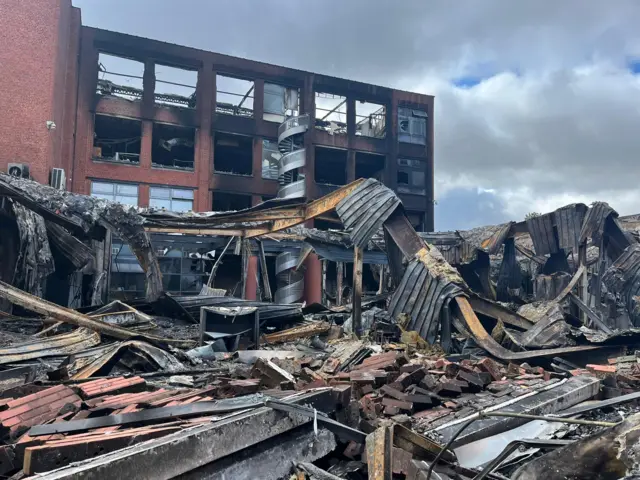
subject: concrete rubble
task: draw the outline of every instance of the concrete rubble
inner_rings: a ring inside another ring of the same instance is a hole
[[[572,205],[522,221],[465,232],[416,233],[395,194],[375,180],[360,180],[311,203],[272,200],[243,211],[180,215],[142,211],[0,175],[0,194],[5,222],[13,225],[13,240],[4,241],[0,278],[0,436],[0,475],[12,479],[150,478],[297,479],[604,479],[637,478],[640,383],[640,244],[635,218],[620,218],[607,204]],[[312,249],[328,262],[354,265],[348,290],[323,267],[323,300],[314,304],[273,302],[265,260],[258,278],[259,299],[236,298],[216,286],[215,272],[228,247],[243,256],[263,235],[300,243],[300,256],[291,268],[300,269]],[[181,236],[216,230],[216,235],[241,239],[227,242],[201,295],[175,296],[163,291],[162,273],[148,232],[163,228]],[[106,292],[111,234],[130,244],[146,274],[145,298],[109,301]],[[71,305],[56,289],[55,274],[82,272],[86,286],[82,300]],[[320,215],[333,215],[343,230],[323,231],[299,226]],[[363,265],[371,269],[363,282]]]

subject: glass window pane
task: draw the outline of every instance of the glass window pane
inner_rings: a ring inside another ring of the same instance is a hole
[[[285,114],[284,94],[285,89],[283,86],[265,83],[264,88],[264,112],[275,114]]]
[[[128,196],[116,196],[114,201],[124,204],[124,205],[137,206],[138,202],[137,201],[137,195],[136,197]]]
[[[171,210],[175,212],[186,212],[192,210],[193,210],[193,201],[191,200],[173,200],[171,203]]]
[[[100,193],[113,195],[114,191],[114,184],[110,183],[100,182],[92,182],[91,187],[91,193],[94,194]]]
[[[187,199],[191,199],[191,201],[194,197],[194,193],[193,190],[183,189],[172,189],[172,198]]]
[[[150,190],[150,198],[165,199],[170,199],[171,195],[171,189],[162,187],[151,187]]]
[[[424,187],[425,183],[425,174],[426,173],[417,171],[418,172],[412,172],[412,185],[416,187]]]
[[[161,209],[163,208],[170,211],[171,209],[171,202],[170,200],[166,200],[154,198],[150,198],[149,207]]]
[[[137,185],[118,184],[116,185],[117,189],[117,193],[121,195],[124,195],[135,196],[137,199],[138,189]]]

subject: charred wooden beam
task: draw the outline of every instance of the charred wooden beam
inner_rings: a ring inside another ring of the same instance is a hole
[[[359,247],[354,247],[353,279],[352,300],[352,321],[353,329],[357,337],[359,338],[363,335],[362,326],[362,310],[361,306],[362,298],[362,284],[363,262],[363,249]]]

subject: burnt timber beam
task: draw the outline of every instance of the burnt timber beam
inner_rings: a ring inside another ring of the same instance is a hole
[[[362,285],[363,263],[363,249],[356,246],[354,250],[353,277],[352,300],[352,320],[353,330],[358,338],[361,338],[363,334],[362,327],[362,310],[361,306],[362,298]]]
[[[40,480],[89,480],[99,478],[103,480],[118,480],[131,477],[131,472],[137,472],[140,478],[159,480],[173,478],[277,436],[312,421],[306,416],[279,412],[267,407],[261,407],[247,412],[238,414],[216,422],[180,431],[169,435],[47,473],[40,475]],[[295,402],[327,403],[327,389],[298,397]]]
[[[257,240],[260,266],[260,270],[262,281],[264,295],[264,299],[270,303],[273,299],[269,279],[268,273],[265,253],[264,246],[262,241]]]
[[[150,342],[170,344],[184,348],[189,348],[194,346],[194,342],[182,340],[165,338],[153,335],[145,334],[99,321],[73,310],[54,304],[23,291],[4,282],[0,282],[0,298],[3,298],[14,304],[22,306],[26,309],[49,317],[55,320],[85,328],[122,340],[137,339],[143,339]]]
[[[485,299],[477,295],[473,295],[469,297],[469,301],[474,311],[501,321],[507,325],[513,326],[525,330],[527,330],[532,327],[534,323],[522,316],[498,304]]]
[[[393,467],[392,452],[393,441],[392,434],[392,427],[386,427],[384,426],[377,429],[366,437],[366,447],[368,471],[368,476],[369,480],[392,480],[392,465]]]
[[[226,229],[204,228],[192,228],[188,227],[180,228],[174,228],[150,226],[145,228],[145,231],[149,233],[174,233],[194,235],[230,237],[236,236],[241,237],[245,236],[252,232],[256,231],[258,229]],[[268,238],[288,240],[297,240],[302,241],[306,238],[300,235],[279,232],[264,235]]]
[[[305,222],[334,210],[339,203],[345,198],[349,196],[364,180],[360,179],[347,185],[343,186],[327,195],[311,202],[305,206],[304,217],[296,217],[288,219],[275,220],[269,228],[259,228],[248,232],[246,237],[250,238],[279,231]]]

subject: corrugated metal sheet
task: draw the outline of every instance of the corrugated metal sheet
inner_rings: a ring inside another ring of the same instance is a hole
[[[364,247],[401,203],[399,199],[394,192],[374,179],[368,179],[354,190],[353,193],[339,203],[336,210],[345,228],[350,231],[350,237],[355,245],[359,247]]]
[[[335,245],[307,240],[307,242],[313,249],[320,258],[336,262],[353,262],[354,254],[354,250]],[[386,265],[388,262],[386,253],[381,251],[372,251],[364,251],[363,262],[365,264],[371,264]]]
[[[594,202],[584,218],[580,234],[580,242],[584,242],[591,237],[594,245],[599,245],[604,228],[605,222],[608,216],[613,214],[616,219],[618,215],[617,212],[610,207],[606,202]]]
[[[538,255],[543,255],[555,253],[559,251],[553,228],[553,212],[525,220],[534,245],[535,253]]]
[[[390,302],[389,312],[395,318],[402,313],[408,314],[411,318],[409,325],[409,330],[415,330],[426,340],[430,343],[434,343],[440,330],[441,320],[447,321],[448,305],[451,299],[462,293],[461,288],[444,279],[439,279],[431,275],[423,263],[413,260],[408,266],[403,277]]]
[[[638,299],[640,295],[640,244],[633,244],[628,247],[605,273],[602,280],[609,290],[620,293],[625,304],[631,320],[635,327],[640,325],[640,307]]]
[[[459,232],[425,232],[417,234],[429,244],[434,246],[440,251],[447,262],[453,265],[458,265],[475,259],[475,249],[461,236]]]
[[[565,253],[573,252],[577,253],[580,241],[582,225],[587,212],[589,208],[584,204],[580,203],[578,204],[573,204],[557,209],[554,213],[558,239],[559,248],[563,249]]]

